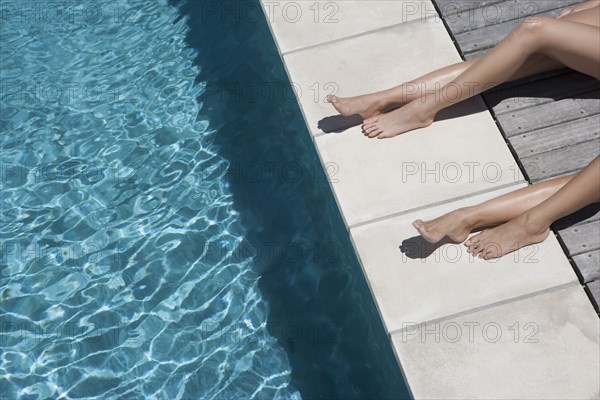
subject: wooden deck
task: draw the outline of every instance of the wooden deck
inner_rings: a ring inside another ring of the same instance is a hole
[[[492,112],[509,146],[518,160],[526,177],[532,182],[573,173],[583,168],[600,153],[600,81],[568,69],[540,74],[499,86],[483,94],[483,98]],[[468,60],[483,55],[499,42],[528,15],[541,15],[556,16],[561,9],[581,1],[565,0],[530,0],[516,1],[494,0],[482,1],[433,0],[464,59]],[[596,204],[556,222],[553,228],[597,311],[600,303],[600,205]]]

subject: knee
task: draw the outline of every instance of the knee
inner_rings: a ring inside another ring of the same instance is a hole
[[[522,35],[537,36],[541,35],[556,19],[551,17],[541,16],[531,16],[524,19],[518,27],[516,31]]]
[[[545,31],[547,31],[548,27],[556,21],[554,18],[543,16],[531,16],[524,19],[520,25],[515,29],[514,34],[515,38],[520,42],[523,42],[530,46],[534,46],[541,45],[545,36]]]

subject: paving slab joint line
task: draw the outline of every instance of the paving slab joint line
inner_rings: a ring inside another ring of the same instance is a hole
[[[330,133],[329,133],[321,131],[321,132],[314,133],[313,136],[314,138],[322,136],[329,134],[332,134]]]
[[[513,186],[517,186],[523,183],[529,183],[525,180],[518,180],[520,181],[511,182],[501,185],[466,194],[461,196],[453,197],[436,202],[413,208],[378,217],[367,221],[359,222],[348,226],[348,230],[375,223],[412,213],[424,210],[446,204],[474,197]]]
[[[311,49],[330,44],[352,39],[363,36],[382,31],[395,28],[404,25],[408,25],[419,22],[423,23],[428,21],[431,19],[438,19],[443,21],[443,18],[439,15],[431,15],[424,18],[422,17],[412,19],[408,21],[400,22],[389,25],[384,26],[361,32],[338,38],[332,39],[326,41],[313,44],[309,45],[296,49],[294,49],[283,52],[280,51],[280,56],[282,57],[305,50]],[[271,22],[267,20],[270,23]]]
[[[426,321],[420,322],[414,324],[427,324],[447,321],[452,319],[474,314],[484,310],[488,310],[502,306],[506,304],[518,302],[527,299],[543,295],[552,292],[572,287],[577,286],[583,289],[578,280],[575,280],[570,282],[533,292],[488,304],[445,316]],[[391,341],[393,335],[400,334],[407,328],[401,328],[389,332],[388,335]]]

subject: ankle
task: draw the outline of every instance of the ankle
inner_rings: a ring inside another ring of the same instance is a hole
[[[466,207],[460,208],[456,210],[459,214],[461,219],[466,227],[471,230],[478,228],[483,226],[483,219],[481,214],[476,206],[470,206]]]
[[[549,229],[551,223],[547,221],[544,217],[535,211],[535,209],[527,211],[520,216],[522,219],[526,229],[529,233],[534,234],[541,234],[545,232]]]
[[[409,105],[414,108],[412,114],[416,116],[420,121],[433,121],[437,112],[437,111],[433,109],[427,102],[420,99],[417,99],[410,102]]]
[[[390,97],[385,93],[378,93],[374,96],[371,97],[370,102],[370,108],[380,112],[384,112],[389,109],[394,107],[396,105]]]

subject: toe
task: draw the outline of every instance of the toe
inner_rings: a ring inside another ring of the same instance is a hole
[[[482,256],[485,260],[489,260],[493,259],[498,258],[499,254],[496,252],[495,248],[491,247],[493,248],[488,249],[486,253]]]
[[[378,127],[376,126],[367,126],[365,129],[365,131],[369,134],[373,133],[378,130]]]
[[[470,254],[475,255],[474,252],[474,248],[472,244],[471,243],[468,247],[467,245],[467,250]]]
[[[480,255],[484,252],[485,247],[480,245],[479,243],[476,243],[471,246],[471,254],[475,256]]]
[[[467,246],[469,253],[474,253],[477,243],[477,242],[471,239],[465,244]]]
[[[469,238],[465,243],[465,244],[471,251],[472,252],[477,248],[480,246],[483,232],[480,233],[475,235]]]
[[[337,103],[339,100],[337,96],[333,95],[327,95],[327,101],[331,103]]]
[[[489,249],[483,247],[477,250],[477,254],[476,256],[484,260],[487,253],[488,255]]]

